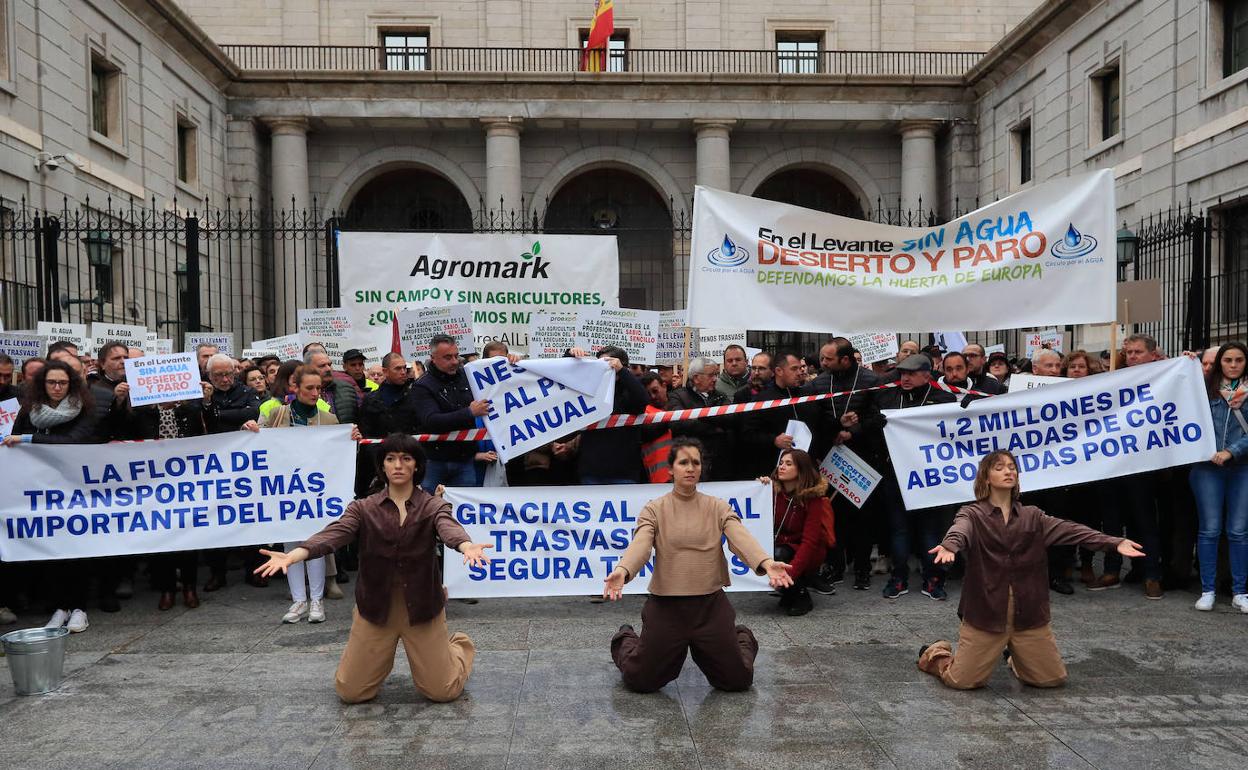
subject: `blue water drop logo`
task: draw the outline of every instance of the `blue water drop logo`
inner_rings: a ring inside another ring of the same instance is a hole
[[[745,250],[738,247],[726,233],[720,246],[708,252],[706,258],[710,264],[720,267],[736,267],[744,264],[749,258],[749,253]]]
[[[730,258],[734,256],[737,248],[731,239],[730,239],[726,233],[720,248],[720,253],[724,256]]]
[[[1065,241],[1068,247],[1072,249],[1078,247],[1081,239],[1081,234],[1074,226],[1072,222],[1068,227],[1065,236]]]
[[[1062,238],[1054,243],[1050,250],[1051,255],[1059,259],[1069,260],[1085,256],[1091,253],[1097,247],[1097,239],[1078,230],[1071,222]]]

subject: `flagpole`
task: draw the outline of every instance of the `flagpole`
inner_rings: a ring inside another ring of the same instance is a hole
[[[686,325],[684,329],[683,358],[683,366],[681,374],[682,378],[682,385],[687,377],[687,373],[689,369],[691,350],[692,327]]]

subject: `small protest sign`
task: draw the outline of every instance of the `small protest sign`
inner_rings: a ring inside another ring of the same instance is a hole
[[[470,305],[458,304],[401,309],[398,316],[402,354],[409,359],[427,359],[430,354],[430,341],[434,336],[443,334],[455,337],[460,355],[476,353],[472,324],[472,310]]]
[[[847,446],[839,445],[831,449],[820,466],[819,471],[832,487],[856,507],[860,508],[881,480],[881,475],[856,453]]]
[[[659,318],[659,312],[624,308],[606,308],[596,307],[581,310],[578,314],[576,344],[594,355],[607,346],[619,347],[627,353],[630,363],[655,364]]]
[[[555,358],[563,356],[566,351],[575,345],[575,337],[578,315],[574,312],[553,312],[549,313],[533,313],[528,333],[528,353],[530,358]]]
[[[148,356],[143,358],[129,359],[125,362],[126,380],[129,385],[129,398],[131,405],[135,407],[204,397],[201,379],[195,354],[191,351],[176,354]]]

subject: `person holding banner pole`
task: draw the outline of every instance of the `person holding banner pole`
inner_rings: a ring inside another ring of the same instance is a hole
[[[1231,604],[1244,613],[1248,613],[1248,383],[1244,378],[1248,357],[1248,347],[1238,341],[1222,345],[1216,353],[1214,365],[1206,377],[1206,388],[1213,419],[1214,434],[1219,450],[1206,462],[1191,466],[1189,481],[1196,500],[1199,517],[1197,548],[1202,594],[1195,606],[1197,610],[1210,611],[1214,606],[1218,545],[1223,530],[1227,535],[1233,599]]]
[[[1110,536],[1074,522],[1046,515],[1041,509],[1020,503],[1017,463],[1010,451],[996,450],[981,459],[974,484],[975,502],[962,507],[942,542],[930,550],[938,564],[951,563],[959,552],[966,558],[967,566],[958,613],[962,620],[956,652],[948,641],[941,640],[919,648],[918,669],[938,677],[946,686],[956,689],[975,689],[985,685],[1004,650],[1011,670],[1022,683],[1038,687],[1058,687],[1068,678],[1050,624],[1047,548],[1058,544],[1082,545],[1134,557],[1144,556],[1137,542]]]
[[[428,699],[443,703],[459,698],[472,670],[476,647],[464,633],[447,634],[446,591],[441,582],[436,554],[438,541],[463,555],[465,564],[482,567],[491,561],[485,552],[492,544],[474,544],[453,516],[450,503],[423,490],[419,483],[427,465],[421,445],[411,435],[391,434],[379,444],[377,475],[386,482],[382,492],[352,502],[338,520],[288,552],[261,551],[269,560],[255,571],[264,576],[287,571],[306,559],[319,557],[357,541],[361,567],[355,590],[356,603],[350,635],[335,676],[335,689],[342,702],[357,703],[373,699],[393,667],[397,643],[402,640],[415,687]]]
[[[613,601],[620,599],[625,585],[654,557],[648,597],[642,611],[643,634],[639,636],[631,625],[623,625],[611,640],[611,654],[626,687],[636,692],[655,692],[678,677],[688,653],[715,689],[737,692],[751,687],[758,642],[748,627],[735,624],[735,612],[722,589],[731,583],[721,543],[725,538],[733,554],[759,575],[767,575],[772,588],[783,589],[793,585],[788,564],[770,558],[766,550],[749,533],[725,500],[700,493],[697,488],[702,472],[702,446],[695,438],[675,438],[669,458],[673,473],[673,491],[647,504],[638,516],[631,543],[604,582],[603,596]]]

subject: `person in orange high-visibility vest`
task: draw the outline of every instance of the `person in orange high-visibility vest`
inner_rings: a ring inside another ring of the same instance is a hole
[[[643,460],[648,479],[652,483],[666,483],[672,480],[671,470],[667,460],[673,438],[669,425],[665,423],[657,423],[641,429],[643,440],[641,448]],[[645,372],[640,379],[649,396],[649,402],[646,407],[647,414],[663,411],[666,404],[668,391],[665,381],[653,372]]]

